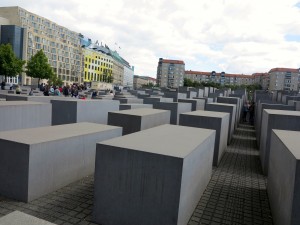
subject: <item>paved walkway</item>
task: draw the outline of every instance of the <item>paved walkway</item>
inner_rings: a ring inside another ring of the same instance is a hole
[[[266,189],[266,179],[262,174],[258,153],[256,146],[255,133],[253,127],[246,125],[241,125],[236,131],[232,142],[224,156],[218,168],[214,169],[212,178],[197,207],[188,225],[203,225],[207,224],[216,225],[257,225],[262,224],[267,225],[271,225],[272,221]],[[93,201],[93,175],[74,183],[57,191],[40,198],[29,203],[23,203],[4,198],[0,196],[0,217],[5,215],[15,210],[18,210],[56,224],[71,225],[92,225],[91,216]]]
[[[255,131],[252,125],[241,124],[236,130],[231,143],[228,147],[218,167],[214,169],[211,181],[201,198],[188,225],[264,225],[272,225],[272,218],[266,188],[266,177],[262,175],[262,171],[256,142]]]

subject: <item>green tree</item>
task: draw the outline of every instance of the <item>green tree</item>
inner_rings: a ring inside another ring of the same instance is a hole
[[[61,86],[63,85],[63,81],[59,78],[55,75],[57,74],[52,73],[54,74],[49,78],[48,83],[50,85]]]
[[[10,77],[14,77],[23,72],[23,66],[25,63],[25,61],[17,58],[14,53],[12,48],[10,44],[1,44],[0,47],[0,75],[4,75],[5,77],[5,83],[6,81],[8,76]]]
[[[185,78],[184,79],[184,86],[191,87],[193,86],[193,81],[191,79]]]
[[[26,75],[34,78],[38,78],[38,86],[40,83],[40,79],[50,79],[55,75],[49,63],[48,64],[48,59],[47,57],[42,50],[39,50],[36,54],[32,56],[30,60],[28,60],[26,67]]]

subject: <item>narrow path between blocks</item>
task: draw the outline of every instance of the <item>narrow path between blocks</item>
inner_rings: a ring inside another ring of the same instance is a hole
[[[212,177],[191,218],[188,225],[258,225],[262,224],[267,225],[272,225],[272,218],[266,188],[266,178],[262,172],[256,140],[254,127],[246,124],[240,124],[236,130],[231,143],[228,147],[218,167],[213,169]]]

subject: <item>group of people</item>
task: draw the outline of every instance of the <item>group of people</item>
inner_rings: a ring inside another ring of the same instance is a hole
[[[248,122],[252,125],[254,125],[254,119],[255,109],[255,105],[254,101],[248,102],[250,101],[246,101],[243,107],[243,116],[242,121],[244,122]],[[249,122],[248,120],[249,117]]]

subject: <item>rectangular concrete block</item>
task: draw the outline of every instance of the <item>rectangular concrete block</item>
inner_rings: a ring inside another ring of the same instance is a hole
[[[241,117],[242,109],[242,102],[240,98],[236,97],[218,97],[217,100],[218,103],[232,104],[236,104],[236,118],[235,127],[236,129],[238,125]]]
[[[182,99],[187,98],[187,94],[186,93],[170,92],[164,92],[164,97],[168,98],[172,98],[174,102],[177,102],[180,97]]]
[[[215,103],[209,103],[205,105],[205,111],[212,111],[228,113],[230,114],[228,132],[228,143],[229,145],[232,140],[233,135],[235,128],[236,108],[236,104]]]
[[[36,102],[49,103],[54,99],[61,99],[65,97],[53,96],[35,96],[21,95],[15,94],[13,95],[7,95],[6,98],[7,101],[31,101]]]
[[[202,111],[197,111],[185,113],[180,114],[179,125],[186,126],[201,128],[216,130],[216,134],[214,151],[213,166],[218,166],[219,163],[227,147],[228,131],[230,114],[228,113],[217,112],[207,111]]]
[[[54,224],[49,222],[38,218],[27,214],[19,211],[15,211],[13,212],[8,214],[0,218],[0,224],[3,225],[56,225]]]
[[[215,131],[206,129],[171,125],[163,125],[161,126],[102,142],[97,144],[95,179],[94,198],[93,219],[96,223],[108,225],[132,225],[136,224],[143,225],[186,225],[188,222],[197,204],[211,177],[213,152],[215,136]]]
[[[111,111],[118,111],[120,103],[114,100],[86,100],[67,98],[69,99],[55,100],[51,100],[52,106],[52,125],[56,125],[73,123],[82,122],[90,122],[94,123],[107,124],[108,112]]]
[[[170,118],[171,112],[168,110],[163,110],[148,108],[139,108],[137,109],[125,110],[113,112],[109,112],[108,115],[108,125],[112,125],[116,126],[123,127],[123,135],[125,135],[143,130],[151,128],[157,126],[170,123]]]
[[[6,131],[18,129],[32,128],[36,127],[49,126],[51,125],[52,105],[49,103],[25,102],[27,101],[0,101],[0,116],[1,120],[0,125],[0,131]]]
[[[261,132],[260,146],[259,151],[260,149],[260,156],[263,172],[266,176],[268,173],[269,161],[271,137],[272,129],[276,129],[296,131],[300,131],[300,113],[299,111],[295,111],[277,110],[263,109]]]
[[[296,225],[300,224],[300,213],[299,215],[300,204],[300,132],[279,130],[273,130],[271,137],[271,147],[269,166],[269,170],[267,188],[274,225]]]
[[[205,104],[208,103],[213,103],[214,101],[213,102],[214,99],[213,98],[203,97],[195,97],[192,99],[198,99],[202,100],[200,99],[205,100]]]
[[[271,103],[273,104],[264,103],[260,103],[260,101],[257,105],[256,116],[255,121],[256,135],[258,146],[260,142],[261,130],[261,125],[263,121],[262,122],[262,118],[263,110],[266,109],[285,110],[295,111],[295,107],[294,106],[290,106],[281,104],[277,104]]]
[[[113,98],[113,100],[117,100],[121,103],[119,104],[127,104],[132,103],[139,104],[143,104],[143,99],[135,98]]]
[[[190,112],[192,111],[192,105],[191,103],[175,102],[171,103],[167,102],[157,102],[153,104],[153,108],[156,109],[170,110],[171,112],[170,124],[172,124],[177,125],[179,122],[179,116],[181,113]]]
[[[191,103],[192,105],[192,111],[203,110],[204,110],[205,106],[205,100],[203,99],[178,99],[178,102],[182,102]]]
[[[156,97],[148,97],[150,98],[145,98],[143,102],[143,104],[154,104],[156,102],[173,102],[173,99],[172,98]]]
[[[119,109],[120,110],[134,109],[141,108],[153,108],[153,105],[151,104],[120,104]]]
[[[19,130],[0,132],[0,195],[21,201],[28,202],[60,188],[93,173],[94,172],[96,143],[101,141],[120,136],[122,135],[122,128],[100,124],[86,123],[71,124]]]

